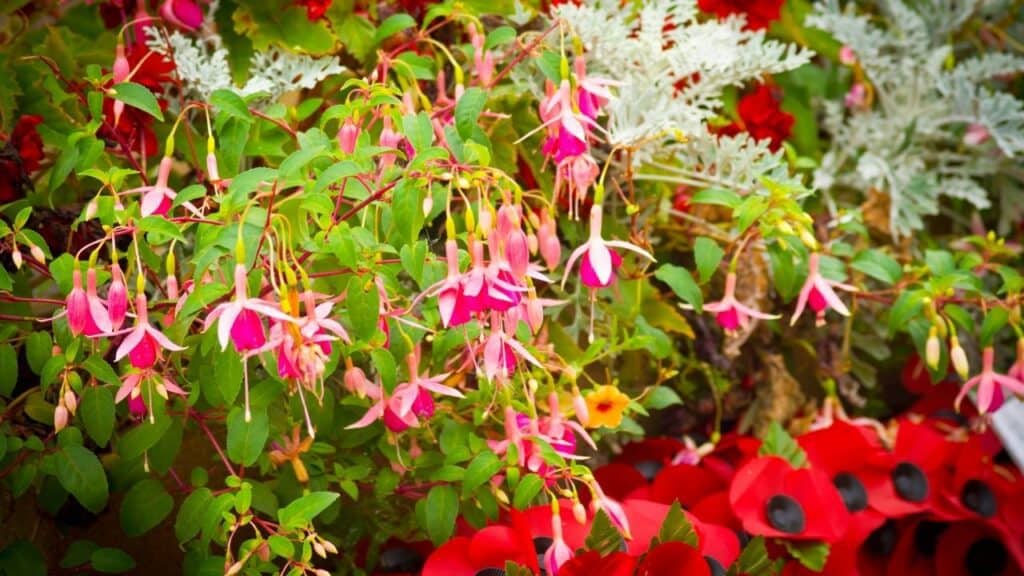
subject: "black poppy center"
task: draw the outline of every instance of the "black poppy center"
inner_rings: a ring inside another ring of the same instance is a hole
[[[929,486],[928,479],[924,472],[917,466],[909,462],[901,462],[891,471],[891,477],[895,490],[899,497],[907,501],[915,503],[924,501],[928,497],[929,491]]]
[[[959,496],[964,507],[974,512],[984,518],[991,518],[997,513],[997,500],[995,495],[987,484],[979,480],[973,479],[965,483]]]
[[[847,509],[851,512],[857,512],[866,509],[868,505],[868,494],[862,482],[855,475],[848,473],[840,473],[833,478],[833,483],[840,493]]]
[[[655,460],[645,460],[634,463],[634,467],[648,482],[652,482],[658,473],[663,467],[663,463]]]
[[[805,528],[805,514],[799,502],[786,495],[775,495],[768,500],[766,507],[768,522],[774,528],[782,532],[790,534],[800,534]]]
[[[381,552],[379,558],[379,569],[384,572],[407,572],[414,573],[419,571],[422,567],[424,563],[423,557],[416,551],[410,548],[402,547],[391,547]]]
[[[945,523],[930,521],[923,521],[918,524],[914,537],[915,547],[923,556],[931,557],[935,555],[938,540],[941,534],[949,527],[949,523]]]
[[[970,576],[993,576],[1003,573],[1008,563],[1008,556],[1005,547],[995,538],[987,537],[974,542],[969,548],[964,559],[964,567]]]
[[[878,557],[886,557],[891,554],[896,545],[898,537],[898,532],[896,522],[889,518],[886,522],[874,530],[865,541],[865,546],[868,553]]]
[[[492,567],[488,567],[480,570],[476,572],[474,576],[506,576],[505,570],[501,568]]]
[[[705,560],[709,567],[711,576],[726,576],[727,573],[723,566],[715,559],[709,556],[705,556]]]

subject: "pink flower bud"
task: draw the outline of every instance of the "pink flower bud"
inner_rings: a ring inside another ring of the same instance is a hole
[[[71,389],[67,389],[63,395],[63,404],[72,415],[76,413],[77,407],[77,397]]]
[[[499,209],[497,215],[497,229],[499,236],[505,238],[515,229],[519,227],[519,217],[517,209],[510,205],[504,204]]]
[[[107,293],[107,302],[108,314],[111,324],[112,330],[116,330],[121,327],[127,314],[128,300],[128,295],[122,271],[116,261],[111,268],[112,278],[111,283]]]
[[[357,395],[361,398],[369,394],[374,395],[375,390],[375,386],[366,376],[364,372],[359,367],[351,366],[346,369],[344,376],[344,385],[348,391]]]
[[[847,45],[845,45],[840,48],[838,56],[839,56],[839,61],[844,65],[849,66],[853,66],[857,60],[856,55],[852,48]]]
[[[506,257],[512,273],[516,277],[521,278],[525,277],[529,264],[529,254],[528,241],[524,232],[517,228],[511,230],[506,239]]]
[[[215,152],[211,150],[208,153],[206,158],[207,172],[207,177],[209,181],[215,184],[221,181]]]
[[[970,124],[967,129],[963,137],[964,144],[970,146],[977,146],[988,140],[990,136],[989,130],[984,126],[980,124]]]
[[[67,425],[69,418],[68,410],[62,405],[58,405],[55,410],[54,415],[54,427],[56,432],[60,432]]]
[[[72,333],[77,336],[83,333],[88,323],[90,313],[88,298],[82,286],[81,272],[76,265],[72,275],[72,281],[73,287],[66,299],[66,308],[69,327]]]
[[[192,0],[164,0],[159,9],[159,13],[163,19],[172,24],[187,31],[196,31],[202,26],[203,20],[203,13],[199,6]]]
[[[32,244],[29,248],[30,253],[33,258],[40,263],[45,262],[45,255],[41,248],[38,245]]]
[[[424,217],[428,217],[432,211],[433,205],[433,196],[428,193],[424,198],[422,205],[422,210]]]
[[[858,82],[853,84],[844,98],[844,102],[847,108],[852,109],[861,109],[866,105],[867,91],[863,83]]]
[[[527,322],[533,332],[535,333],[539,331],[543,324],[544,317],[543,306],[538,298],[532,298],[527,301]]]
[[[477,231],[483,237],[487,237],[492,229],[494,219],[491,210],[486,207],[482,207],[478,218]]]
[[[561,244],[558,238],[554,223],[549,217],[545,215],[538,230],[537,234],[540,253],[548,269],[553,271],[560,264],[561,254]]]
[[[575,390],[573,396],[573,406],[576,417],[580,424],[585,427],[589,424],[589,409],[585,400],[578,390]]]
[[[585,524],[587,519],[587,515],[586,510],[584,506],[581,502],[577,500],[574,504],[572,508],[573,515],[575,520],[581,525]]]
[[[15,268],[20,270],[23,264],[23,257],[17,246],[15,245],[12,252],[12,260]]]
[[[337,135],[338,144],[340,149],[347,154],[353,154],[360,132],[359,128],[350,118],[345,120]]]

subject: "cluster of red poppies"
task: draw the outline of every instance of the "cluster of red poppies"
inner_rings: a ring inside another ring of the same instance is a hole
[[[708,454],[673,439],[650,439],[626,446],[611,462],[593,471],[607,497],[621,502],[632,534],[617,551],[588,550],[587,539],[595,523],[593,515],[580,524],[567,501],[560,508],[563,540],[575,555],[557,570],[560,576],[697,575],[722,575],[739,560],[749,542],[764,543],[765,561],[779,564],[783,574],[874,575],[1024,575],[1024,481],[993,432],[970,432],[963,416],[940,410],[929,414],[930,406],[949,405],[941,400],[956,392],[955,385],[941,384],[905,415],[885,424],[873,421],[820,418],[812,430],[793,439],[780,432],[764,442],[749,436],[727,435]],[[490,576],[505,574],[506,561],[517,564],[534,574],[544,574],[544,554],[553,542],[551,506],[543,505],[520,512],[510,512],[500,522],[476,531],[460,522],[459,535],[430,554],[422,568],[423,576]],[[696,536],[695,545],[659,538],[672,504],[679,502]]]

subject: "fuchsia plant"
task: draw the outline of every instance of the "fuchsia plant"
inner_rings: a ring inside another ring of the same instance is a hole
[[[172,529],[192,571],[323,576],[325,573],[397,574],[441,566],[446,574],[587,574],[594,561],[616,574],[652,574],[665,558],[693,558],[691,573],[832,573],[824,564],[858,556],[868,534],[898,514],[859,511],[787,433],[873,435],[865,486],[882,493],[913,492],[918,473],[953,495],[982,480],[937,469],[921,446],[974,442],[989,448],[992,413],[1024,393],[1020,214],[985,212],[987,205],[1015,206],[1013,192],[986,180],[993,166],[1020,158],[1013,128],[1024,115],[1009,91],[1013,79],[987,74],[991,61],[1024,71],[1024,64],[988,54],[989,41],[961,42],[960,31],[935,40],[959,59],[983,46],[972,73],[933,69],[941,87],[917,97],[946,98],[946,91],[966,100],[931,102],[921,114],[945,112],[902,128],[899,149],[845,147],[822,139],[815,122],[842,123],[841,135],[855,141],[890,128],[876,118],[904,105],[860,34],[821,47],[788,8],[786,26],[763,31],[765,15],[742,2],[523,3],[520,15],[480,13],[481,3],[218,3],[201,0],[51,5],[47,10],[16,9],[24,23],[0,67],[16,90],[0,100],[0,491],[31,493],[46,515],[115,513],[125,535]],[[970,517],[1011,542],[1024,523],[1001,512],[1024,502],[1019,473],[990,461],[999,511]],[[99,536],[48,562],[75,570],[152,571],[140,556],[130,566]],[[932,184],[963,187],[924,220],[902,202]],[[923,496],[912,512],[960,522],[973,509]],[[883,427],[891,396],[920,395],[898,434]],[[95,48],[80,59],[45,54],[57,45]],[[966,421],[932,425],[941,409],[955,408]],[[1007,558],[1024,563],[1024,539],[1005,546]],[[835,95],[826,113],[800,94]],[[964,35],[1005,25],[971,19]],[[747,487],[741,469],[773,472]],[[734,536],[741,525],[764,532],[744,543]],[[709,487],[708,501],[687,500],[694,485]],[[946,159],[971,168],[951,182]],[[843,502],[836,510],[801,508],[806,502]],[[637,443],[646,434],[673,434],[675,439]],[[835,91],[802,84],[826,77]]]

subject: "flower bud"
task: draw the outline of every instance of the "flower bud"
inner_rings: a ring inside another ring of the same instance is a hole
[[[72,390],[69,389],[64,392],[63,397],[63,404],[72,415],[76,413],[77,407],[77,397]]]
[[[337,135],[338,144],[340,149],[347,154],[353,154],[360,132],[359,128],[350,118],[345,120]]]
[[[72,333],[77,336],[83,333],[88,322],[89,312],[89,306],[88,297],[82,286],[81,274],[76,261],[72,274],[72,289],[68,295],[66,301],[66,310],[69,327]]]
[[[112,280],[107,293],[107,302],[108,314],[110,319],[112,330],[116,330],[120,328],[127,314],[128,300],[128,296],[123,274],[118,264],[116,262],[111,266]]]
[[[969,363],[965,351],[960,345],[958,338],[954,335],[951,339],[951,348],[950,355],[953,366],[957,373],[962,379],[967,380],[969,376]]]
[[[855,53],[851,47],[847,45],[845,45],[840,48],[838,56],[839,56],[839,61],[844,65],[848,66],[852,66],[856,63],[857,59]]]
[[[537,298],[530,298],[527,303],[527,322],[534,333],[537,333],[543,325],[544,317],[543,306]]]
[[[573,515],[575,520],[581,525],[585,524],[587,519],[587,515],[586,510],[584,506],[580,501],[576,500],[573,505],[572,510]]]
[[[535,233],[531,232],[527,234],[527,243],[530,255],[537,255],[539,248],[539,242],[537,237]]]
[[[422,205],[422,209],[424,217],[428,217],[432,211],[433,207],[433,196],[428,193],[423,200]]]
[[[316,554],[322,558],[327,558],[327,553],[323,546],[320,542],[314,540],[312,543],[312,546]]]
[[[580,393],[578,389],[575,389],[573,395],[573,406],[577,420],[579,421],[582,426],[586,427],[589,422],[589,410],[587,406],[586,401]]]
[[[520,278],[525,277],[529,266],[529,252],[528,241],[524,232],[517,228],[512,228],[506,239],[506,257],[512,273],[515,277]]]
[[[55,410],[54,415],[54,426],[55,432],[60,432],[67,425],[69,418],[68,409],[63,405],[58,405]]]
[[[16,269],[20,269],[22,267],[23,261],[22,253],[21,253],[16,245],[14,245],[12,253],[12,260],[14,265]]]
[[[936,327],[933,326],[930,330],[926,345],[926,363],[929,368],[933,370],[937,369],[940,361],[941,353],[940,346],[941,346]]]

